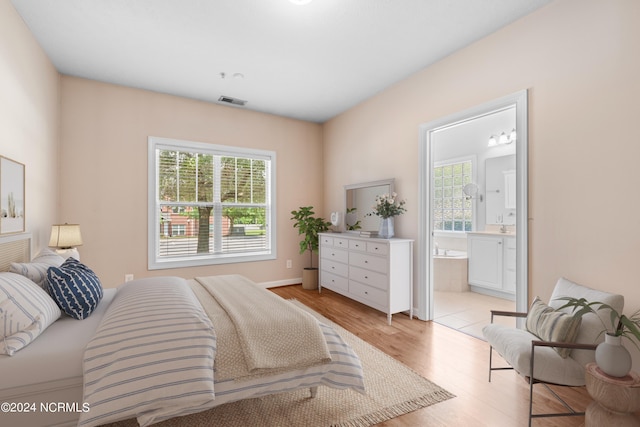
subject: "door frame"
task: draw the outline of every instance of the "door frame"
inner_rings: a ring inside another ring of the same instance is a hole
[[[526,89],[463,111],[420,125],[419,130],[419,155],[420,167],[419,180],[418,273],[417,302],[416,313],[419,319],[433,320],[434,313],[433,288],[433,258],[430,251],[433,246],[433,222],[431,216],[432,173],[433,159],[433,134],[438,130],[484,116],[515,105],[517,138],[516,143],[516,184],[517,191],[516,200],[516,248],[517,252],[516,267],[516,310],[526,312],[528,307],[528,142],[528,93]]]

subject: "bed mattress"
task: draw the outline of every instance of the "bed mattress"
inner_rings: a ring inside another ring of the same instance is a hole
[[[77,320],[64,315],[45,330],[35,341],[12,356],[0,355],[0,396],[8,396],[12,388],[28,385],[74,379],[78,379],[80,386],[82,385],[82,359],[85,346],[94,334],[111,301],[116,293],[116,288],[104,289],[104,297],[93,314],[85,320]]]

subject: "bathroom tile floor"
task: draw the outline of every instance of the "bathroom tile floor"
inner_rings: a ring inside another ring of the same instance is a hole
[[[434,321],[438,323],[475,337],[483,339],[482,330],[483,326],[491,322],[490,310],[494,309],[496,310],[515,311],[515,303],[516,302],[472,292],[456,292],[434,291]],[[515,326],[515,320],[511,318],[498,317],[493,321]]]

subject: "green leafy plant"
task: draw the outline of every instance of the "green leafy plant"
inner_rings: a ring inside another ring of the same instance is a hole
[[[566,302],[560,309],[569,308],[573,309],[574,316],[581,317],[588,313],[592,313],[596,314],[599,310],[610,310],[611,327],[609,327],[601,320],[604,328],[602,333],[607,333],[611,335],[625,337],[640,350],[640,309],[629,317],[619,313],[609,305],[598,301],[590,302],[583,298],[563,297],[557,299]]]
[[[319,244],[319,238],[318,233],[323,232],[328,230],[331,223],[322,218],[314,217],[315,213],[312,206],[305,207],[301,207],[297,210],[290,211],[293,216],[291,219],[295,220],[294,227],[298,229],[298,235],[304,235],[304,239],[300,241],[300,254],[304,254],[307,249],[310,253],[310,268],[313,268],[313,252],[318,250]]]

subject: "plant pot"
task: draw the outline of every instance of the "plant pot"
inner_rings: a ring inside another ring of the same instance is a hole
[[[632,361],[629,351],[622,345],[621,338],[623,337],[612,335],[607,333],[605,336],[605,341],[599,344],[596,349],[595,354],[596,364],[604,373],[613,377],[625,377],[630,372],[632,365]]]
[[[313,290],[318,288],[318,268],[305,268],[303,271],[302,281],[302,285],[303,289],[308,290]]]

